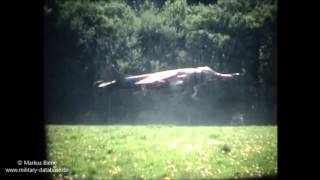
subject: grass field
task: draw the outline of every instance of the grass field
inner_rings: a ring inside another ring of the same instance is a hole
[[[109,126],[47,125],[47,147],[48,159],[57,162],[56,168],[66,168],[70,171],[66,173],[53,173],[53,179],[201,179],[244,178],[250,177],[273,176],[277,175],[277,126],[240,126],[236,127],[194,126],[146,125],[144,126]]]

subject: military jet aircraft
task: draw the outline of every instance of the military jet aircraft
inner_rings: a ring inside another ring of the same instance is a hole
[[[124,89],[141,90],[145,92],[147,91],[145,90],[164,89],[162,88],[173,90],[183,90],[192,88],[193,92],[191,96],[192,98],[196,97],[200,86],[208,82],[217,78],[221,80],[227,79],[231,79],[235,77],[240,75],[240,73],[236,73],[226,74],[217,72],[207,66],[191,68],[186,68],[170,70],[163,71],[152,73],[137,75],[130,76],[126,76],[121,74],[116,71],[118,75],[114,80],[108,81],[100,80],[95,82],[95,86],[99,88],[112,89]]]

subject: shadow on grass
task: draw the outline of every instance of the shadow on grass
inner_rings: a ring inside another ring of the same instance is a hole
[[[154,122],[156,123],[150,122],[139,122],[135,123],[125,122],[116,122],[112,123],[104,122],[91,122],[93,123],[87,122],[46,122],[46,125],[92,125],[111,126],[146,126],[144,125],[151,126],[248,126],[252,125],[257,126],[257,125],[264,126],[269,125],[274,126],[278,124],[274,123],[252,123],[236,124],[232,124],[228,122],[214,122],[216,121],[210,122],[173,122],[167,121],[169,122]]]

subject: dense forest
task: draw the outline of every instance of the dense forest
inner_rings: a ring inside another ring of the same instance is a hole
[[[74,1],[60,0],[46,0],[43,7],[44,19],[45,99],[47,123],[157,123],[228,124],[240,119],[242,123],[251,124],[276,124],[277,96],[277,0],[97,0],[93,1],[85,0]],[[168,94],[149,97],[139,93],[117,91],[113,93],[98,89],[93,86],[94,81],[105,77],[106,69],[110,64],[124,74],[132,75],[186,67],[208,66],[221,73],[240,72],[242,76],[235,80],[223,82],[218,81],[205,86],[199,96],[200,100],[195,101],[187,97],[182,97],[178,94]]]

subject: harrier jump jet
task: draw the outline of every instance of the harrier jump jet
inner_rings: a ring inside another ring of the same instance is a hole
[[[235,73],[227,74],[219,73],[206,66],[201,67],[191,68],[186,68],[170,70],[162,71],[153,73],[137,75],[129,76],[119,75],[119,72],[118,77],[110,81],[105,81],[101,80],[95,82],[96,87],[100,88],[111,89],[122,89],[143,90],[144,92],[147,90],[161,89],[164,88],[174,90],[179,90],[188,88],[192,87],[193,92],[191,96],[194,99],[197,95],[199,87],[203,84],[214,79],[231,79],[235,77],[240,75],[240,73]]]

